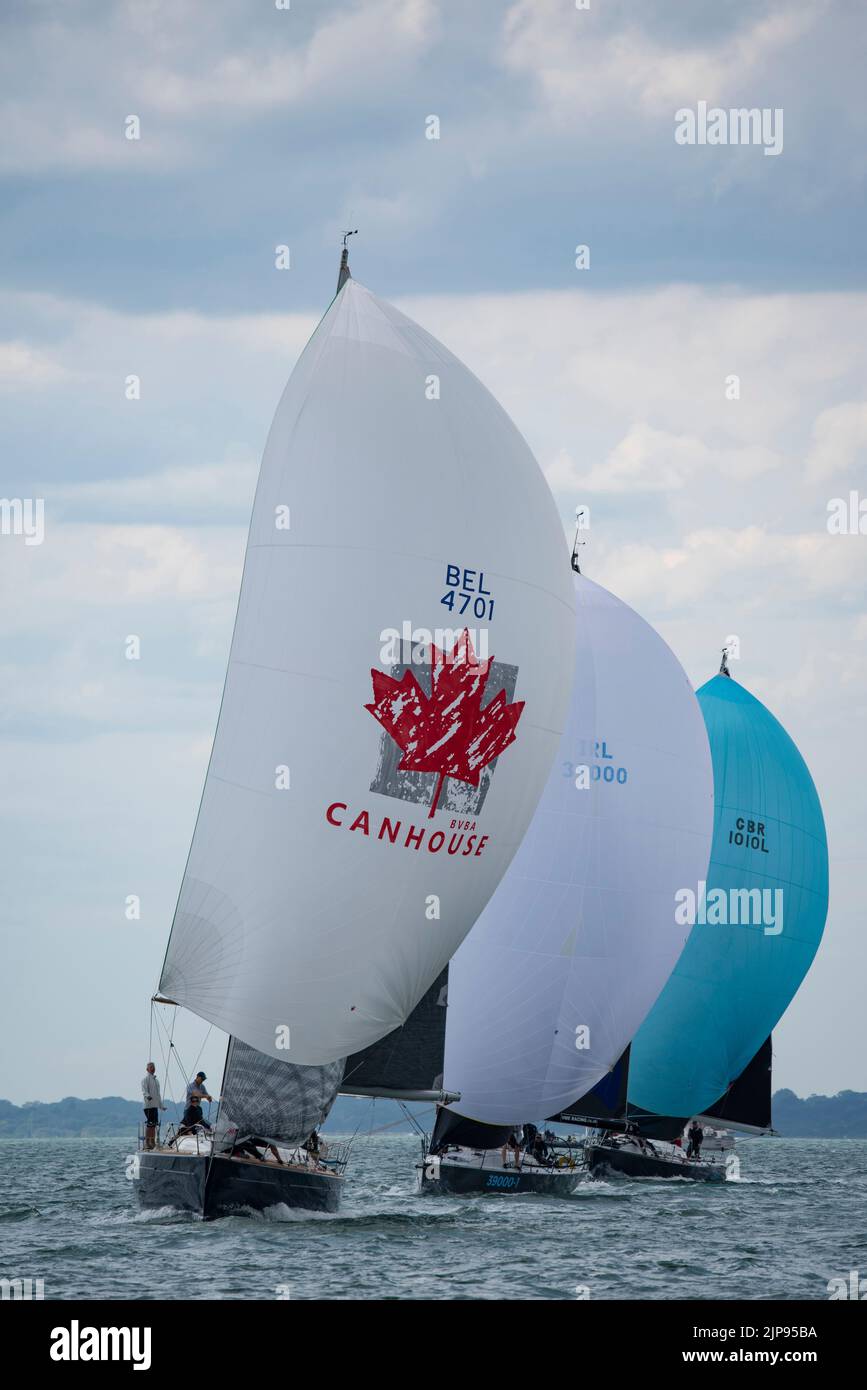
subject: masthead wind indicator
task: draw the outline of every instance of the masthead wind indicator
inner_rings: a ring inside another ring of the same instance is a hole
[[[571,568],[576,573],[580,575],[579,550],[587,542],[579,538],[582,530],[587,529],[589,522],[589,510],[586,506],[580,505],[576,507],[576,531],[571,558]]]
[[[358,233],[358,229],[354,229],[343,232],[343,247],[341,257],[336,293],[339,293],[347,279],[351,278],[351,273],[349,268],[347,238]]]

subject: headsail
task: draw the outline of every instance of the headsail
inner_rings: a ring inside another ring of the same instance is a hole
[[[519,844],[537,802],[562,730],[574,649],[574,606],[558,517],[549,490],[524,440],[490,394],[451,353],[405,316],[347,277],[292,374],[275,416],[261,467],[218,729],[160,984],[162,992],[263,1053],[303,1065],[328,1063],[360,1051],[402,1024],[444,967],[481,911]],[[429,652],[429,684],[390,685],[397,637],[405,631]],[[516,702],[487,700],[485,651],[515,672]],[[406,775],[383,777],[393,742]],[[496,772],[479,782],[497,752]]]
[[[223,1082],[220,1112],[220,1132],[235,1126],[239,1133],[292,1143],[303,1141],[322,1123],[331,1108],[339,1087],[343,1069],[342,1060],[321,1067],[292,1065],[265,1055],[234,1037],[230,1041]]]
[[[706,1112],[744,1070],[784,1013],[810,966],[823,933],[828,901],[828,854],[821,805],[810,774],[792,739],[768,710],[732,677],[719,674],[699,689],[698,696],[709,734],[715,777],[715,819],[712,855],[703,896],[698,885],[685,881],[695,894],[697,921],[669,982],[635,1039],[631,1055],[629,1104],[658,1115],[694,1115]]]
[[[551,1118],[556,1122],[579,1122],[602,1128],[624,1128],[628,1122],[648,1138],[674,1139],[683,1133],[689,1119],[696,1118],[703,1122],[746,1133],[761,1134],[771,1132],[772,1042],[770,1036],[724,1094],[700,1116],[655,1114],[627,1102],[630,1048],[620,1060],[614,1074],[575,1102],[568,1112]]]
[[[713,812],[710,754],[700,710],[683,669],[662,639],[628,606],[586,578],[576,574],[577,645],[571,706],[557,759],[525,840],[492,900],[451,964],[445,1074],[446,1088],[461,1092],[458,1113],[497,1126],[556,1115],[610,1072],[661,989],[682,948],[688,929],[675,921],[675,893],[682,884],[707,870]]]
[[[443,1144],[458,1145],[487,1150],[499,1148],[507,1142],[513,1126],[494,1126],[462,1116],[457,1110],[438,1105],[430,1142],[431,1151],[436,1152]]]
[[[623,1128],[626,1122],[627,1096],[630,1048],[628,1047],[607,1074],[590,1089],[556,1114],[547,1117],[551,1123],[608,1128]]]
[[[772,1040],[769,1036],[748,1064],[724,1094],[708,1108],[700,1118],[716,1125],[748,1133],[768,1133],[772,1127]]]
[[[447,966],[416,1006],[406,1023],[369,1047],[347,1059],[340,1087],[342,1094],[397,1097],[407,1100],[434,1100],[442,1098],[444,1049],[447,1007],[448,971]]]

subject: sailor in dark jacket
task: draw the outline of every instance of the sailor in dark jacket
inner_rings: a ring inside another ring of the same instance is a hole
[[[182,1121],[178,1131],[178,1136],[193,1133],[198,1125],[210,1133],[213,1127],[204,1119],[200,1101],[197,1096],[193,1095],[184,1113]]]
[[[700,1159],[700,1153],[704,1135],[702,1129],[696,1120],[693,1121],[688,1131],[688,1138],[689,1142],[687,1154],[687,1159],[691,1158]]]

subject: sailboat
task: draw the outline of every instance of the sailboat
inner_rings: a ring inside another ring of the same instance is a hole
[[[585,1164],[595,1176],[611,1170],[625,1176],[687,1179],[715,1183],[739,1176],[739,1161],[734,1153],[734,1137],[731,1131],[754,1135],[773,1135],[771,1114],[773,1040],[769,1037],[724,1094],[694,1118],[704,1130],[699,1154],[690,1152],[689,1133],[690,1123],[686,1117],[656,1115],[630,1104],[627,1093],[630,1049],[626,1049],[615,1070],[616,1084],[606,1092],[600,1084],[552,1120],[560,1124],[592,1126],[594,1133],[582,1144]]]
[[[627,1105],[613,1120],[613,1129],[630,1127],[626,1138],[597,1137],[584,1148],[591,1167],[633,1175],[676,1176],[718,1181],[725,1177],[725,1165],[717,1161],[687,1163],[684,1152],[658,1142],[678,1139],[691,1117],[749,1134],[770,1132],[771,1033],[797,991],[814,958],[824,930],[828,901],[828,851],[821,805],[811,775],[795,743],[768,709],[730,675],[725,652],[720,673],[697,691],[712,751],[715,787],[715,819],[710,867],[694,888],[695,922],[676,968],[625,1058]],[[593,1109],[577,1101],[572,1112],[587,1113]]]
[[[570,711],[557,758],[523,844],[484,912],[450,964],[444,1081],[461,1099],[439,1108],[430,1146],[418,1170],[423,1192],[570,1193],[583,1175],[569,1154],[514,1157],[501,1151],[511,1131],[553,1114],[610,1073],[663,987],[683,947],[689,928],[674,918],[675,893],[681,884],[706,871],[713,819],[712,770],[705,726],[688,678],[668,646],[637,612],[576,571],[576,653]]]
[[[293,370],[268,436],[254,500],[236,621],[213,748],[156,998],[191,1011],[230,1037],[216,1133],[187,1135],[140,1153],[138,1191],[144,1204],[178,1204],[204,1215],[275,1202],[334,1210],[342,1175],[302,1147],[337,1095],[346,1062],[403,1025],[438,977],[483,908],[517,849],[544,786],[564,723],[574,651],[574,599],[562,559],[562,531],[550,492],[525,441],[492,396],[462,363],[418,325],[352,279],[345,239],[337,293]],[[275,1149],[234,1155],[235,1140],[254,1137]]]

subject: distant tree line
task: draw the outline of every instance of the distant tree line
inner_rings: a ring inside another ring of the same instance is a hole
[[[0,1099],[0,1138],[134,1137],[142,1118],[141,1103],[115,1096],[89,1100],[68,1097],[53,1103],[32,1102],[19,1106]],[[799,1099],[792,1090],[780,1090],[773,1096],[773,1126],[782,1136],[816,1138],[867,1138],[867,1093],[843,1091],[832,1097],[817,1095]],[[400,1107],[394,1101],[380,1100],[373,1104],[367,1099],[339,1097],[324,1128],[333,1133],[384,1131],[394,1134],[412,1131]],[[423,1128],[431,1129],[432,1111],[430,1106],[411,1106]],[[170,1106],[162,1122],[177,1121],[179,1108]]]

